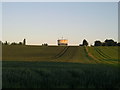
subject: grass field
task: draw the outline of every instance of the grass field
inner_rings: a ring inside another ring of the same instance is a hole
[[[119,60],[118,56],[119,48],[117,47],[88,47],[68,46],[50,46],[46,47],[38,46],[20,46],[18,45],[14,46],[3,45],[2,48],[3,50],[2,55],[3,69],[2,67],[3,75],[3,88],[31,88],[29,87],[36,88],[120,88],[120,80],[119,75],[120,77],[119,66]]]

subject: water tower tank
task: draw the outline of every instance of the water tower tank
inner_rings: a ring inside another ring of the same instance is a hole
[[[58,45],[68,45],[68,40],[66,39],[58,39]]]

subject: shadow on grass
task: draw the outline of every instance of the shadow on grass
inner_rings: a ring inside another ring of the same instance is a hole
[[[3,83],[3,88],[120,88],[120,80],[119,75],[120,77],[119,69],[120,68],[112,65],[104,64],[89,64],[71,63],[67,63],[49,62],[26,62],[4,61],[2,67],[3,67],[2,69],[3,79],[2,77]]]

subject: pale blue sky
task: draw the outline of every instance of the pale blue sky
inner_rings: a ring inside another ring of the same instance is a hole
[[[23,2],[15,3],[10,2],[12,3],[3,3],[2,11],[3,19],[3,41],[18,42],[26,38],[28,44],[41,44],[45,42],[49,44],[57,44],[57,39],[63,37],[69,40],[69,45],[82,43],[82,40],[85,38],[89,43],[90,44],[94,43],[95,40],[99,40],[103,41],[106,39],[114,39],[116,42],[118,39],[118,6],[117,2],[80,2],[76,3],[72,2],[56,2],[58,3],[52,2],[48,3],[38,2],[35,3],[31,2]]]

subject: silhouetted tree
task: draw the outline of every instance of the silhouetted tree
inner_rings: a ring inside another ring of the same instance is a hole
[[[116,43],[115,41],[113,46],[117,46],[117,41]]]
[[[84,38],[83,42],[83,46],[88,46],[88,43]]]
[[[46,43],[42,44],[42,46],[49,46],[47,45],[49,44]]]
[[[105,42],[104,43],[103,41],[102,46],[105,46]]]
[[[46,44],[45,42],[44,46],[48,46],[47,42]]]
[[[5,41],[4,45],[8,45],[8,43],[9,42]]]
[[[26,45],[26,39],[23,40],[23,45]]]
[[[106,39],[105,42],[105,46],[116,46],[117,44],[118,43],[113,41],[115,40],[109,39],[111,40]]]
[[[22,42],[19,42],[19,45],[22,45]]]
[[[116,44],[118,45],[116,46],[120,46],[120,42]]]
[[[102,42],[100,41],[95,41],[94,46],[102,46]]]
[[[12,43],[10,44],[12,45],[18,45],[18,44],[14,42]]]

